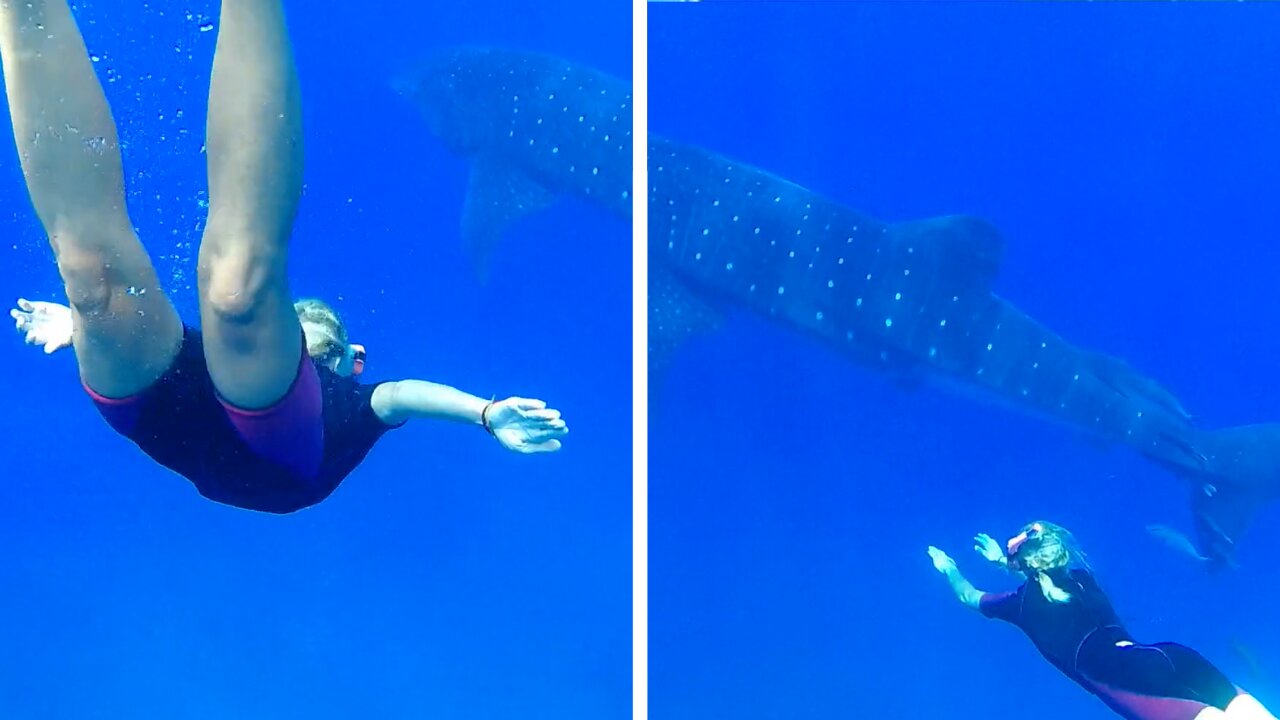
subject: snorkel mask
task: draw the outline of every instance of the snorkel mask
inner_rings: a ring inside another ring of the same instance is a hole
[[[334,358],[329,364],[329,368],[335,373],[344,377],[358,377],[364,370],[366,359],[366,350],[364,346],[359,344],[348,344],[342,354]]]
[[[1020,533],[1007,541],[1006,547],[1007,551],[1007,556],[1010,562],[1015,561],[1019,552],[1028,541],[1040,539],[1045,529],[1041,523],[1037,522],[1032,524]]]

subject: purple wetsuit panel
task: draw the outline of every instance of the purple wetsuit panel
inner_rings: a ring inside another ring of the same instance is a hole
[[[996,593],[983,593],[979,602],[979,611],[988,618],[1009,620],[1020,611],[1021,594],[1017,591],[1007,591]]]
[[[82,381],[82,387],[90,397],[101,414],[111,428],[121,435],[128,435],[137,423],[142,403],[140,394],[124,398],[108,398],[97,393]]]
[[[1082,677],[1083,685],[1089,689],[1116,713],[1127,720],[1195,720],[1200,713],[1213,704],[1200,700],[1155,696],[1137,693],[1101,683],[1094,682],[1087,677]]]
[[[319,469],[323,454],[324,437],[323,405],[318,373],[315,366],[306,353],[304,344],[302,355],[294,382],[285,396],[269,408],[258,410],[248,410],[236,407],[218,397],[232,425],[251,450],[260,457],[275,463],[301,478],[314,479]]]

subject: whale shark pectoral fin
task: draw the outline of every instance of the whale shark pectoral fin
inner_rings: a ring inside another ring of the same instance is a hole
[[[649,274],[648,323],[648,353],[651,388],[660,386],[662,373],[679,347],[692,336],[716,329],[722,320],[722,314],[716,306],[695,294],[669,272],[651,264]]]
[[[951,270],[966,270],[988,283],[994,280],[999,271],[1002,260],[1004,243],[1001,235],[994,225],[977,217],[965,215],[950,215],[900,223],[892,225],[895,241],[919,248],[935,257],[945,267]]]
[[[464,246],[471,258],[481,279],[486,278],[493,251],[510,225],[523,216],[544,209],[555,201],[556,196],[534,180],[498,158],[483,156],[475,158],[470,170],[469,183],[464,205],[461,224],[461,235]]]

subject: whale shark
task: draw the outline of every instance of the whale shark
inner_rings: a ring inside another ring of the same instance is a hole
[[[1105,443],[1125,445],[1188,482],[1198,556],[1215,569],[1233,564],[1236,544],[1259,507],[1280,497],[1280,423],[1211,430],[1199,429],[1172,393],[1118,358],[1072,345],[995,293],[1004,242],[997,228],[981,218],[957,214],[894,223],[872,217],[767,171],[700,148],[651,134],[648,139],[649,349],[651,385],[688,337],[713,331],[731,309],[748,310],[819,341],[911,388],[928,381],[974,394],[1083,430]],[[418,108],[431,130],[453,151],[471,160],[468,194],[462,214],[462,235],[481,267],[512,221],[565,195],[596,203],[631,218],[631,97],[629,84],[586,66],[543,54],[491,48],[455,48],[436,54],[396,80],[396,89]]]
[[[461,238],[482,276],[494,249],[509,226],[519,218],[542,209],[561,196],[578,197],[603,206],[629,219],[631,213],[632,139],[631,85],[597,70],[548,55],[463,46],[438,52],[392,80],[393,88],[420,108],[429,128],[453,152],[470,160],[468,187],[461,219]]]

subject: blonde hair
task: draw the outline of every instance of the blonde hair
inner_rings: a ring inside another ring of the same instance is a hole
[[[345,327],[339,315],[330,305],[319,299],[305,298],[295,302],[294,307],[305,334],[308,355],[316,361],[324,362],[344,354],[348,345],[348,339]]]
[[[1028,532],[1036,526],[1040,528],[1038,535],[1025,541],[1024,549],[1018,551],[1018,560],[1028,576],[1035,579],[1045,597],[1052,602],[1063,603],[1071,601],[1072,595],[1057,585],[1048,573],[1063,569],[1089,569],[1086,559],[1073,535],[1062,526],[1045,521],[1036,521],[1025,526],[1022,532]]]

